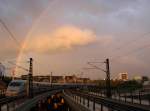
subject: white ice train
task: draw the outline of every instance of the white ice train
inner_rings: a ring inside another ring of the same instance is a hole
[[[6,91],[5,96],[10,97],[15,96],[19,96],[26,95],[28,91],[27,88],[28,90],[27,80],[12,80],[9,84]],[[72,84],[57,83],[51,83],[53,84],[46,82],[33,82],[33,90],[35,93],[41,91],[49,90],[60,87],[61,86],[65,86],[67,87],[71,85]],[[56,87],[53,87],[54,86]]]
[[[33,89],[34,93],[41,91],[49,90],[53,89],[54,91],[55,87],[57,89],[62,87],[63,85],[63,88],[68,88],[77,87],[84,86],[85,88],[85,84],[87,86],[93,86],[93,84],[89,84],[73,83],[57,83],[41,82],[33,82]],[[19,96],[26,95],[28,91],[27,88],[28,90],[27,80],[12,80],[9,84],[7,88],[5,96],[9,97],[10,96]]]
[[[27,85],[27,84],[26,80],[12,80],[9,84],[7,88],[5,96],[15,96],[22,95],[26,93]]]
[[[27,84],[27,80],[12,80],[9,84],[6,91],[5,96],[8,96],[6,97],[11,96],[20,96],[28,94],[27,93],[28,85]],[[33,87],[34,91],[45,90],[45,88],[49,88],[46,86],[50,86],[50,83],[33,82]]]

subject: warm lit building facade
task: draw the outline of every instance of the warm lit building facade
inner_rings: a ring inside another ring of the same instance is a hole
[[[127,81],[128,79],[128,73],[127,72],[125,73],[119,73],[119,75],[118,79],[123,81]]]

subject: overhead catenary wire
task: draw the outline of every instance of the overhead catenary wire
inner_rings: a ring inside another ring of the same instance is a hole
[[[13,41],[17,47],[17,48],[19,51],[22,46],[21,45],[14,35],[10,30],[6,24],[2,19],[0,19],[0,23],[8,33],[9,35],[9,37],[12,41],[13,39]],[[10,65],[15,65],[15,68],[24,69],[22,70],[27,71],[29,70],[25,68],[10,61],[7,62],[12,64]],[[28,61],[24,61],[26,62],[22,62],[24,63],[28,63]],[[20,61],[19,62],[20,64]]]
[[[119,52],[119,51],[132,45],[133,44],[137,43],[138,41],[142,41],[140,40],[147,38],[145,37],[150,37],[147,35],[150,35],[150,32],[147,32],[139,36],[140,38],[139,39],[135,38],[136,39],[131,40],[127,43],[124,43],[120,46],[119,46],[111,51],[112,53],[113,51],[113,55],[109,56],[112,58],[114,58],[113,56],[115,56],[114,54],[116,53],[114,52]],[[116,56],[115,58],[117,57],[119,56]],[[128,44],[128,45],[127,46],[127,44]]]
[[[138,36],[141,37],[137,39],[137,38],[134,39],[129,41],[127,44],[129,45],[126,45],[126,43],[122,44],[122,46],[115,48],[117,49],[121,49],[125,47],[126,46],[127,48],[130,44],[137,43],[137,41],[144,39],[146,38],[144,37],[149,37],[146,35],[150,35],[150,32],[147,32]]]
[[[9,29],[5,23],[1,18],[0,21],[0,22],[5,29],[9,34],[10,36],[8,37],[12,37],[11,38],[20,50],[21,45],[13,34]]]
[[[105,72],[107,71],[100,67],[101,66],[106,62],[87,62],[87,64],[91,67],[84,67],[83,69],[87,70],[88,69],[92,69],[101,70],[101,71]],[[98,66],[94,63],[102,63],[100,64],[102,65]]]
[[[113,63],[119,59],[120,58],[125,57],[133,53],[139,52],[144,50],[142,49],[149,48],[150,48],[150,44],[146,44],[148,45],[145,45],[141,47],[135,49],[123,55],[117,56],[116,57],[111,59],[111,60]],[[114,78],[119,74],[117,74],[112,77]]]
[[[127,52],[127,53],[123,55],[119,55],[114,57],[110,57],[111,61],[113,62],[119,59],[120,58],[124,57],[137,52],[141,51],[146,48],[150,48],[150,44],[145,44],[147,45],[142,46]],[[141,39],[136,39],[132,41],[129,42],[128,47],[131,43],[135,43],[140,40],[144,38],[139,38]],[[123,47],[124,49],[124,45],[120,47],[116,50],[118,51],[122,49]],[[150,33],[146,33],[142,36],[145,36],[149,34],[150,34]],[[125,44],[125,46],[126,46],[126,45]],[[95,68],[96,68],[96,67],[95,66]],[[93,67],[93,69],[94,69],[94,68]]]
[[[128,47],[132,45],[133,44],[137,43],[137,42],[142,40],[146,38],[146,37],[150,37],[147,35],[150,35],[150,32],[147,32],[139,36],[141,38],[137,39],[138,38],[129,41],[127,46],[126,43],[123,43],[123,45],[119,46],[113,50],[113,55],[114,53],[115,52],[119,51],[125,48],[126,47]],[[149,44],[142,46],[127,52],[127,53],[123,55],[119,55],[112,57],[114,56],[110,56],[110,60],[113,62],[119,59],[119,58],[127,56],[133,53],[138,52],[146,48],[149,48],[150,46],[150,44]],[[97,69],[103,71],[105,71],[99,67],[95,65],[91,65],[91,64],[89,65],[93,67],[86,67],[83,69]],[[101,62],[89,62],[92,63],[103,63]],[[117,76],[116,75],[114,76],[113,77],[113,78]]]
[[[116,57],[111,59],[113,61],[118,60],[118,58],[124,57],[136,52],[138,52],[146,48],[150,48],[150,44],[146,44],[148,45],[145,45],[141,47],[135,49],[123,55],[117,56]]]

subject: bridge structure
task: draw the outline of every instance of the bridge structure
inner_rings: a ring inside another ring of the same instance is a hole
[[[13,97],[5,97],[0,99],[0,111],[150,111],[150,98],[147,98],[146,100],[142,98],[143,96],[142,92],[134,92],[122,93],[114,90],[110,91],[112,92],[112,96],[111,97],[107,97],[106,89],[102,89],[96,85],[92,84],[69,84],[63,85],[65,84],[61,84],[59,85],[55,85],[47,87],[42,88],[42,87],[37,91],[38,90],[34,91],[33,89],[33,97],[31,98],[26,97],[25,95],[21,96]]]
[[[32,58],[30,58],[30,60],[29,73],[27,77],[28,79],[28,93],[26,94],[10,97],[4,97],[0,99],[0,111],[150,111],[150,93],[148,92],[144,92],[140,90],[129,91],[127,92],[121,91],[117,89],[113,89],[110,84],[109,58],[104,63],[106,64],[106,70],[101,70],[105,72],[106,72],[106,87],[101,87],[96,84],[88,83],[65,83],[53,84],[47,85],[50,83],[48,82],[35,88],[33,84],[34,79],[33,78],[33,69]],[[98,68],[94,65],[91,65],[95,68]],[[45,79],[49,78],[51,77],[45,77],[47,78]]]

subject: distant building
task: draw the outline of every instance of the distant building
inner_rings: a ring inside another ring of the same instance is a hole
[[[52,76],[51,79],[52,79],[52,83],[64,83],[64,77],[62,76]]]
[[[77,77],[74,75],[70,76],[65,76],[65,82],[68,83],[76,83],[77,81]]]
[[[52,81],[54,83],[62,83],[64,81],[63,76],[52,76],[48,75],[42,76],[36,75],[38,76],[33,76],[33,81],[40,82],[48,82]],[[23,75],[22,74],[21,79],[26,80],[28,79],[28,75]]]
[[[77,83],[90,83],[92,81],[88,78],[78,78],[77,81]]]
[[[145,81],[149,81],[149,77],[147,76],[142,76],[142,81],[144,82]]]
[[[150,91],[150,81],[145,81],[143,84],[143,90],[148,91]]]
[[[126,81],[128,80],[128,73],[119,73],[119,80]]]
[[[133,80],[139,81],[140,80],[141,81],[142,80],[142,76],[135,76],[134,75]]]
[[[142,76],[134,76],[133,79],[134,80],[139,83],[142,83]]]
[[[78,78],[78,77],[74,75],[68,76],[53,76],[47,75],[49,76],[33,76],[33,81],[42,82],[50,82],[51,81],[53,83],[89,83],[91,80],[88,78]],[[21,79],[26,80],[28,79],[28,75],[23,75],[22,74]]]

